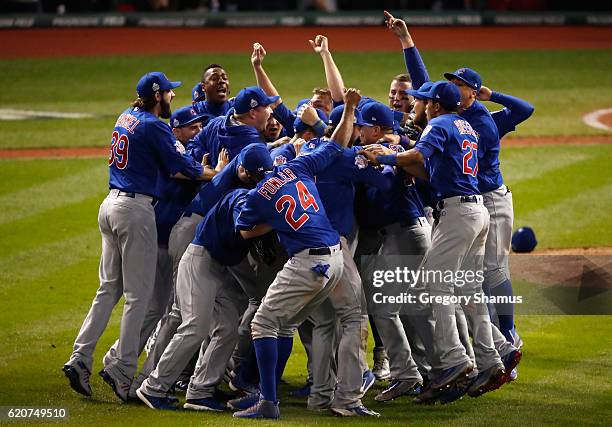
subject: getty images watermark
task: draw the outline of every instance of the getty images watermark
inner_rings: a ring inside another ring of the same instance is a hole
[[[484,276],[484,270],[438,270],[412,269],[408,267],[396,267],[392,269],[379,269],[372,272],[371,286],[375,289],[371,296],[372,302],[376,304],[429,304],[433,303],[446,305],[455,304],[483,303],[488,304],[521,304],[524,298],[520,295],[504,296],[488,296],[481,292]],[[446,295],[432,295],[424,289],[432,290],[433,288],[440,289],[464,288],[466,290],[471,289],[476,291],[468,294]]]

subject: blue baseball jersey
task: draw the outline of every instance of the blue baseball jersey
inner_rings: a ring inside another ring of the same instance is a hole
[[[242,161],[241,154],[231,160],[223,170],[214,176],[212,180],[202,186],[200,190],[195,196],[189,205],[185,210],[185,214],[190,215],[194,213],[204,216],[208,213],[212,206],[216,203],[229,192],[235,189],[247,186],[238,178],[238,168]]]
[[[477,176],[478,180],[479,193],[485,193],[496,189],[503,185],[503,178],[499,166],[500,139],[498,129],[496,124],[487,108],[477,100],[472,105],[461,113],[460,116],[468,121],[472,127],[477,132],[478,138],[478,154],[479,172]]]
[[[433,198],[436,203],[443,199],[455,196],[479,194],[477,175],[479,171],[478,166],[478,136],[468,121],[456,114],[445,114],[431,120],[425,129],[416,145],[415,149],[420,151],[428,162],[426,163],[433,192]]]
[[[529,103],[519,98],[493,91],[491,95],[491,101],[504,106],[502,110],[496,111],[491,114],[498,129],[500,140],[508,133],[515,130],[516,126],[530,117],[534,111],[534,107]]]
[[[275,107],[272,114],[277,121],[282,125],[285,132],[286,136],[292,137],[295,135],[294,128],[294,122],[297,116],[283,103],[281,103]]]
[[[330,223],[313,178],[328,167],[342,152],[342,147],[330,140],[308,155],[299,157],[275,168],[248,193],[247,200],[237,221],[237,229],[249,230],[259,224],[268,224],[276,231],[280,242],[290,256],[305,249],[333,246],[339,243],[339,234]]]
[[[209,162],[212,167],[216,167],[218,156],[222,148],[227,149],[230,160],[237,156],[243,148],[252,143],[258,143],[265,144],[262,137],[256,128],[237,122],[233,117],[234,110],[231,108],[226,116],[217,117],[211,120],[208,124],[195,138],[200,144],[202,151],[209,153]]]
[[[234,98],[233,98],[223,103],[215,103],[205,100],[194,103],[193,107],[198,114],[199,115],[203,115],[202,125],[205,126],[207,125],[209,121],[216,117],[222,116],[226,115],[229,111],[234,105]]]
[[[250,247],[250,241],[242,238],[238,229],[236,229],[235,224],[245,203],[248,191],[247,189],[237,189],[228,193],[224,196],[213,206],[205,217],[198,225],[196,229],[195,237],[192,243],[206,248],[209,252],[211,257],[223,265],[230,266],[240,263],[248,254]]]
[[[284,164],[289,161],[294,159],[296,156],[294,145],[290,143],[287,143],[275,148],[271,151],[271,157],[275,166]]]
[[[149,195],[156,198],[160,197],[157,186],[160,173],[166,176],[174,175],[179,172],[188,177],[194,179],[202,175],[202,166],[192,158],[183,156],[175,148],[175,138],[169,126],[154,115],[138,108],[128,108],[119,117],[116,122],[112,137],[108,162],[109,166],[109,188]]]
[[[167,246],[171,230],[183,213],[185,209],[191,202],[201,186],[201,182],[170,178],[166,176],[160,175],[158,183],[158,192],[160,196],[159,200],[154,209],[156,221],[158,240],[158,245]],[[192,156],[195,143],[192,139],[187,144],[184,150],[184,156]],[[177,147],[181,142],[176,141],[177,151],[182,151]]]
[[[382,192],[387,192],[391,190],[394,180],[393,168],[385,167],[385,173],[381,173],[375,168],[371,166],[365,157],[357,153],[362,147],[344,148],[342,152],[330,165],[316,176],[316,186],[331,224],[338,233],[343,236],[348,236],[353,229],[354,217],[355,183],[362,183],[377,188]],[[306,156],[326,141],[321,139],[313,139],[303,146],[302,151]]]

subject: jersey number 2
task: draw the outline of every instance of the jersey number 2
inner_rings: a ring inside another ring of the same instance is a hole
[[[297,205],[294,197],[290,195],[285,194],[276,201],[275,207],[278,213],[283,211],[287,204],[287,210],[285,213],[285,220],[292,228],[295,231],[302,227],[305,222],[309,219],[309,215],[305,212],[300,215],[298,219],[294,219],[295,209]],[[309,192],[307,188],[303,182],[297,180],[296,187],[298,197],[301,207],[305,210],[312,206],[316,213],[319,209],[318,204],[313,196]]]
[[[119,132],[115,131],[112,135],[112,139],[111,144],[109,158],[109,166],[115,165],[118,169],[123,169],[127,166],[128,162],[128,158],[129,140],[127,136],[123,134],[119,136]]]
[[[469,150],[463,157],[463,173],[469,175],[476,176],[478,171],[477,150],[478,144],[474,142],[467,140],[463,140],[462,147],[463,151]],[[471,167],[469,164],[472,158],[476,158],[476,163],[475,167]]]

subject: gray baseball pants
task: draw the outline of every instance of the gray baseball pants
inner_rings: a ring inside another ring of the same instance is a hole
[[[336,286],[329,295],[310,315],[315,324],[313,331],[312,354],[313,383],[308,400],[308,407],[316,409],[325,408],[331,406],[345,408],[361,405],[360,397],[361,393],[362,373],[360,366],[361,326],[361,313],[362,291],[361,280],[346,238],[341,237],[342,253],[344,267],[342,275]],[[337,379],[332,367],[330,355],[336,355],[336,349],[338,353],[337,367],[338,373]],[[339,347],[334,347],[338,319],[341,327]]]
[[[140,337],[143,324],[154,286],[157,255],[157,234],[154,211],[151,197],[135,193],[134,198],[123,195],[117,190],[111,190],[100,206],[98,217],[99,228],[102,236],[102,252],[99,268],[100,286],[75,341],[71,360],[79,359],[91,370],[93,363],[93,352],[100,337],[105,330],[114,307],[123,295],[125,300],[116,355],[105,368],[114,376],[130,383],[136,373],[141,341]]]
[[[432,244],[423,261],[422,267],[425,272],[442,272],[442,274],[431,274],[432,280],[427,282],[431,297],[448,297],[456,295],[473,297],[469,304],[461,303],[472,334],[474,350],[479,370],[485,370],[502,362],[493,342],[491,325],[486,304],[474,302],[473,295],[482,292],[482,282],[478,280],[465,280],[461,287],[455,286],[457,281],[441,280],[446,272],[473,272],[475,278],[477,272],[482,271],[484,251],[489,222],[489,214],[482,202],[482,197],[477,195],[477,202],[462,203],[460,197],[445,198],[438,223],[435,225],[432,236]],[[455,303],[432,302],[431,306],[435,321],[434,337],[440,359],[441,368],[446,369],[464,363],[470,359],[460,340],[456,320]]]
[[[231,310],[233,296],[227,292],[235,285],[233,277],[227,271],[226,267],[215,261],[204,247],[190,244],[180,262],[176,286],[176,294],[179,304],[182,322],[163,353],[155,369],[143,382],[140,388],[144,393],[159,397],[165,396],[209,333],[213,324],[219,328],[223,325],[235,330],[234,341],[230,343],[227,358],[220,368],[220,378],[222,379],[226,364],[237,338],[238,316],[238,309]],[[211,366],[198,363],[202,371]],[[202,372],[196,372],[195,377]]]

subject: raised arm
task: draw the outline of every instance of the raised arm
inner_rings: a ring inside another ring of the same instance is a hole
[[[345,101],[343,113],[340,121],[330,138],[342,147],[347,147],[353,132],[354,120],[354,112],[361,99],[360,92],[356,89],[351,88],[346,91],[344,98]]]
[[[327,85],[331,92],[333,101],[338,102],[342,102],[344,93],[344,83],[340,72],[333,59],[328,47],[328,38],[322,35],[317,35],[314,40],[309,40],[309,42],[316,53],[320,54],[323,61],[326,77]]]
[[[402,46],[407,71],[410,75],[412,80],[412,85],[414,89],[420,88],[422,84],[430,80],[427,70],[423,61],[407,28],[406,24],[403,20],[396,18],[388,12],[384,11],[387,28],[395,35],[399,38]]]
[[[262,64],[264,57],[265,59],[266,52],[264,48],[260,43],[257,42],[253,44],[253,50],[251,58],[251,61],[258,86],[263,89],[268,96],[280,96],[264,69]],[[274,108],[282,102],[282,99],[280,99],[271,106]]]
[[[492,116],[498,128],[500,140],[506,134],[514,130],[516,126],[529,118],[534,113],[534,107],[528,102],[516,97],[496,92],[485,86],[481,86],[477,99],[483,101],[490,101],[501,105],[505,107],[503,110],[492,112]]]

